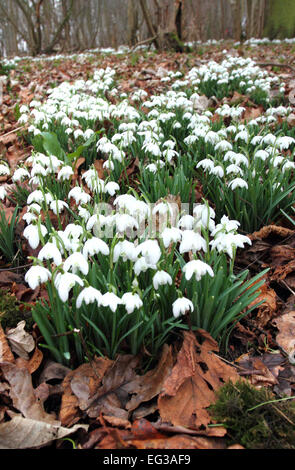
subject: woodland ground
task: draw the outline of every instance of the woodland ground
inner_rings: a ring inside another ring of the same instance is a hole
[[[73,448],[86,449],[206,449],[251,448],[251,441],[244,444],[211,417],[208,407],[215,402],[217,389],[229,380],[247,379],[254,388],[268,392],[268,400],[277,400],[288,396],[286,403],[295,403],[290,398],[295,394],[295,366],[289,361],[294,351],[295,325],[295,235],[294,226],[283,217],[279,221],[249,235],[253,243],[237,253],[236,266],[241,269],[248,268],[253,276],[265,268],[269,268],[261,296],[266,302],[237,324],[231,336],[227,352],[220,352],[216,342],[204,331],[197,335],[187,332],[172,344],[163,348],[162,354],[152,370],[142,375],[139,359],[128,355],[119,356],[115,361],[99,358],[72,371],[52,360],[48,351],[38,345],[42,342],[39,329],[30,318],[30,309],[37,299],[46,297],[46,292],[40,287],[32,291],[24,281],[25,266],[14,268],[0,259],[0,355],[0,442],[2,446],[27,448],[49,446],[53,449]],[[286,85],[285,96],[295,87],[295,45],[234,46],[231,42],[213,46],[198,46],[195,51],[188,53],[162,52],[132,52],[122,56],[95,54],[82,62],[75,59],[60,58],[52,61],[20,61],[3,82],[3,101],[0,117],[0,155],[12,169],[29,155],[32,149],[25,139],[25,126],[18,124],[19,108],[34,99],[44,99],[47,89],[63,82],[89,77],[97,68],[111,66],[119,78],[119,91],[127,93],[138,87],[150,94],[160,93],[165,87],[158,72],[163,69],[187,73],[192,67],[202,65],[213,59],[219,62],[224,59],[225,54],[253,58],[262,68],[276,73]],[[239,102],[246,107],[248,116],[258,117],[263,111],[262,107],[254,104],[248,97],[239,95]],[[280,414],[287,427],[282,434],[294,433],[294,412],[281,408]],[[7,200],[4,210],[6,217],[11,217],[15,206]],[[283,438],[276,446],[294,449],[294,445]],[[21,323],[17,336],[12,330],[24,318],[26,322],[25,332]],[[186,402],[185,416],[179,417],[179,403]],[[5,187],[11,184],[9,177],[1,176],[0,181]],[[20,222],[17,231],[20,244],[24,223]],[[132,384],[133,396],[131,400],[127,398],[128,385]],[[265,437],[265,448],[270,448],[269,440]],[[134,168],[130,165],[130,175]]]

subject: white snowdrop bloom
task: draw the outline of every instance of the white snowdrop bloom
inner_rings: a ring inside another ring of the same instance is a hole
[[[91,129],[87,129],[84,133],[83,137],[84,137],[85,140],[87,140],[92,136],[94,135],[94,131]]]
[[[270,133],[268,134],[261,139],[261,142],[264,144],[270,145],[274,145],[276,141],[276,136],[274,136],[274,135]]]
[[[63,302],[67,302],[69,297],[69,293],[71,289],[76,285],[74,284],[78,284],[83,287],[85,285],[84,284],[81,278],[75,274],[67,272],[63,274],[59,273],[58,274],[55,278],[55,287],[57,288],[59,297]],[[84,261],[86,260],[83,257]]]
[[[4,200],[6,198],[7,194],[7,192],[3,186],[0,186],[0,200]]]
[[[112,160],[109,159],[107,160],[103,163],[103,168],[113,171],[114,169],[114,164]]]
[[[172,307],[173,311],[173,315],[176,319],[177,318],[181,315],[185,315],[186,312],[190,310],[192,312],[194,311],[194,307],[192,302],[188,299],[184,297],[180,297],[173,302]]]
[[[160,157],[162,152],[159,146],[156,142],[148,141],[143,144],[142,149],[156,157]]]
[[[231,148],[233,148],[231,143],[225,140],[222,140],[216,144],[214,148],[217,152],[219,150],[224,151],[228,151],[233,149]]]
[[[116,214],[115,217],[116,228],[119,233],[124,233],[126,230],[135,228],[137,231],[139,227],[137,220],[133,217],[128,214]]]
[[[87,305],[92,304],[96,302],[98,306],[100,306],[102,302],[102,293],[98,290],[90,286],[85,288],[80,292],[80,293],[77,298],[76,305],[77,308],[79,308],[83,305],[81,304],[84,303]]]
[[[27,226],[24,230],[23,235],[28,241],[28,242],[32,249],[36,249],[38,246],[40,242],[39,227],[38,225],[32,225],[32,224]],[[48,233],[47,229],[44,225],[40,224],[40,230],[43,237]]]
[[[154,163],[150,163],[152,164],[148,164],[144,169],[149,171],[154,174],[158,171],[158,168],[156,164]]]
[[[157,272],[153,277],[153,285],[156,291],[159,287],[161,285],[165,285],[167,284],[172,285],[172,279],[170,275],[166,272],[162,270],[161,271],[157,271]]]
[[[219,135],[215,132],[214,131],[210,131],[206,134],[205,138],[205,142],[208,143],[210,143],[214,145],[218,143],[221,139]]]
[[[128,314],[134,313],[132,312],[136,309],[137,309],[141,308],[143,305],[143,303],[141,299],[137,293],[133,294],[132,292],[128,292],[123,295],[121,300],[123,305],[124,305]]]
[[[285,161],[285,157],[281,156],[276,156],[272,159],[272,163],[274,167],[276,167],[280,165],[281,163]]]
[[[244,188],[248,189],[248,185],[246,181],[241,178],[236,178],[227,185],[233,190],[237,188]]]
[[[124,241],[120,241],[115,245],[113,253],[113,261],[116,262],[118,261],[119,257],[122,257],[124,262],[125,261],[130,260],[134,263],[137,259],[137,255],[135,249],[134,243],[131,242],[127,240],[122,240]]]
[[[23,168],[17,168],[14,173],[12,177],[12,181],[14,182],[18,182],[28,178],[30,177],[30,174],[27,169]]]
[[[101,304],[105,307],[109,307],[114,313],[117,309],[118,305],[122,304],[122,300],[116,295],[114,293],[108,292],[104,294],[101,299]]]
[[[64,210],[64,209],[69,207],[68,205],[65,201],[59,200],[53,200],[50,204],[50,208],[54,213],[56,215]]]
[[[247,130],[243,130],[241,131],[237,134],[236,134],[235,139],[236,143],[238,140],[242,140],[246,143],[248,143],[249,139],[249,135]]]
[[[172,217],[173,213],[173,209],[170,203],[166,202],[161,202],[157,204],[156,204],[153,209],[152,212],[153,215],[159,214],[160,215],[164,215],[168,213],[169,212]]]
[[[262,160],[263,161],[267,160],[269,157],[269,153],[265,150],[264,150],[261,149],[256,152],[255,151],[254,158],[258,158]]]
[[[78,213],[81,218],[86,222],[90,219],[91,215],[89,211],[85,208],[81,206],[78,206]]]
[[[22,114],[18,120],[18,121],[20,124],[24,124],[28,122],[29,117],[28,114]]]
[[[136,275],[137,277],[142,272],[146,272],[148,268],[156,269],[156,265],[153,266],[153,265],[148,264],[145,258],[144,257],[140,257],[142,258],[137,259],[135,263],[133,268]]]
[[[50,260],[52,259],[55,265],[58,266],[62,263],[62,258],[61,254],[59,250],[54,243],[47,242],[44,246],[40,251],[38,255],[38,259],[42,261],[45,259],[46,260]]]
[[[39,204],[43,202],[44,200],[44,196],[41,190],[36,190],[29,194],[29,195],[27,199],[27,204],[29,205],[35,202]]]
[[[177,228],[182,228],[188,230],[192,230],[194,225],[195,220],[194,217],[188,214],[184,214],[179,220],[177,226],[179,227]]]
[[[208,273],[211,277],[214,277],[214,273],[211,267],[206,263],[200,260],[193,260],[189,262],[183,267],[183,271],[185,274],[186,281],[191,279],[194,274],[195,276],[195,280],[200,281],[202,277]]]
[[[251,141],[251,144],[255,146],[259,144],[260,144],[261,140],[262,142],[263,136],[259,136],[261,135],[257,136],[254,136]]]
[[[72,254],[64,261],[63,268],[66,272],[70,270],[75,274],[79,271],[85,275],[87,275],[89,270],[89,267],[88,262],[85,258],[82,253],[78,252],[76,252]]]
[[[42,166],[42,165],[37,163],[37,164],[34,165],[31,171],[31,177],[40,176],[47,176],[48,172],[49,171]]]
[[[82,204],[80,203],[86,204],[91,200],[91,196],[84,191],[80,186],[76,186],[70,190],[68,194],[68,199],[72,198],[75,200],[76,204]]]
[[[120,190],[120,188],[119,184],[113,181],[111,181],[107,183],[106,184],[104,187],[104,192],[109,194],[110,196],[114,196],[116,192]]]
[[[161,251],[157,240],[153,240],[149,239],[137,245],[136,251],[137,255],[142,254],[142,255],[145,259],[147,264],[150,265],[155,266],[158,262],[161,256]]]
[[[4,164],[0,164],[0,176],[3,176],[10,175],[10,171],[8,165]]]
[[[103,214],[95,214],[91,216],[87,222],[86,227],[87,230],[91,230],[96,226],[100,226],[104,225],[106,218]]]
[[[207,158],[202,160],[196,165],[196,168],[200,168],[201,167],[205,170],[210,169],[211,171],[214,167],[214,162],[211,160]]]
[[[214,219],[215,217],[215,211],[210,207],[209,207],[205,204],[196,204],[193,210],[193,214],[197,222],[201,221],[203,226],[207,228],[210,224],[210,219]]]
[[[32,223],[32,221],[37,221],[38,219],[38,217],[34,214],[30,212],[27,212],[22,218],[28,225]]]
[[[295,143],[295,139],[289,136],[282,136],[278,138],[276,142],[276,146],[281,150],[287,150],[291,145]]]
[[[161,236],[162,240],[165,247],[167,249],[171,242],[176,243],[181,240],[182,233],[180,229],[175,227],[169,228],[167,227],[162,231]]]
[[[212,250],[216,248],[219,252],[226,252],[232,259],[234,249],[238,247],[243,248],[245,243],[252,244],[251,240],[247,237],[243,235],[238,234],[234,234],[230,232],[231,233],[221,234],[214,239],[210,241],[210,245],[212,246]]]
[[[74,224],[72,223],[67,225],[64,231],[64,235],[67,237],[75,238],[79,238],[82,235],[83,231],[83,227],[80,225]]]
[[[179,252],[182,254],[190,251],[194,252],[202,250],[206,253],[207,249],[206,240],[198,233],[197,233],[192,230],[185,230],[182,234],[182,240],[179,247]]]
[[[282,171],[284,172],[288,170],[293,169],[295,168],[295,163],[291,161],[287,160],[286,160],[282,167]]]
[[[226,174],[241,174],[239,175],[243,176],[243,171],[238,165],[234,164],[230,164],[226,169]]]
[[[215,166],[211,169],[209,169],[209,173],[219,177],[222,178],[224,177],[224,171],[221,165],[216,165],[218,166]]]
[[[74,174],[74,172],[71,166],[67,165],[66,165],[62,167],[58,173],[57,177],[58,181],[63,180],[61,181],[69,180]]]
[[[106,256],[109,255],[110,251],[108,246],[104,241],[99,238],[95,237],[91,237],[93,238],[87,240],[84,245],[83,248],[83,255],[86,259],[89,256],[93,256],[96,254],[100,253]]]
[[[51,279],[51,274],[49,270],[47,268],[40,266],[36,265],[38,266],[32,266],[27,272],[25,276],[25,280],[28,284],[32,290],[36,289],[39,285],[44,283]]]
[[[223,232],[228,233],[226,232],[236,231],[240,225],[240,224],[241,223],[236,220],[230,220],[225,214],[221,219],[219,224],[216,225],[215,229],[211,232],[211,236],[215,237],[217,235]]]
[[[77,139],[80,137],[84,137],[84,134],[82,130],[80,129],[76,129],[74,132],[74,138]]]
[[[176,142],[172,140],[168,140],[163,143],[163,147],[169,148],[170,149],[174,149],[176,144]]]

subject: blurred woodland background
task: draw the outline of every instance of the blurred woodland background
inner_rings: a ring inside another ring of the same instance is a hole
[[[185,42],[205,41],[209,39],[232,39],[239,41],[254,37],[283,38],[295,36],[295,0],[290,0],[0,0],[0,56],[27,55],[74,52],[101,47],[117,47],[124,44],[131,46],[140,43],[154,43],[159,50],[170,46],[172,37],[176,43]]]

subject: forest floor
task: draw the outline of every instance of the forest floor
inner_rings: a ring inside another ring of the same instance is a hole
[[[36,323],[32,320],[31,309],[39,299],[49,299],[44,284],[32,290],[24,280],[32,259],[27,256],[37,256],[37,251],[31,248],[22,236],[26,224],[20,218],[15,231],[15,242],[22,246],[23,262],[17,266],[0,256],[0,448],[102,449],[244,449],[295,448],[294,422],[295,358],[295,232],[293,223],[282,215],[272,223],[268,223],[248,235],[252,243],[237,251],[236,270],[249,269],[252,277],[268,267],[259,296],[263,303],[235,325],[226,351],[219,349],[218,343],[202,328],[197,333],[188,330],[164,346],[151,370],[141,371],[139,356],[119,354],[115,359],[98,356],[74,368],[58,363],[43,345],[44,339]],[[198,46],[195,51],[186,53],[136,51],[121,55],[95,53],[89,56],[61,57],[54,59],[22,60],[0,76],[2,87],[2,101],[0,119],[0,155],[12,172],[31,155],[34,148],[27,136],[28,125],[19,123],[20,108],[34,100],[46,100],[48,90],[62,83],[89,79],[97,69],[110,67],[116,72],[118,92],[128,94],[142,88],[149,96],[164,93],[168,87],[162,79],[167,71],[180,72],[185,76],[193,67],[200,67],[213,60],[219,63],[230,56],[254,59],[261,69],[279,77],[285,84],[285,105],[292,108],[287,121],[292,136],[295,128],[295,99],[292,94],[295,89],[295,44],[244,46],[225,42],[217,45]],[[211,114],[224,103],[236,103],[246,108],[245,120],[259,118],[266,110],[263,105],[255,103],[246,94],[234,93],[226,99],[211,100],[210,107]],[[7,197],[0,211],[10,223],[16,204]],[[224,384],[234,385],[219,398],[225,401],[215,413],[210,408]],[[0,176],[0,185],[7,191],[14,185],[10,174]],[[237,430],[236,419],[246,422],[251,432]],[[128,167],[128,177],[138,170],[134,159]],[[198,186],[198,202],[203,198],[202,186]],[[20,210],[21,217],[27,211],[25,203]],[[243,391],[243,383],[251,387]],[[79,173],[79,163],[74,170]],[[279,431],[275,436],[274,427]]]

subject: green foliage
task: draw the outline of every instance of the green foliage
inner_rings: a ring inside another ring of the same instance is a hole
[[[230,444],[241,444],[247,449],[295,449],[295,400],[277,401],[274,396],[267,388],[258,389],[254,388],[249,382],[238,382],[234,384],[230,381],[218,390],[216,403],[210,407],[210,412],[214,418],[219,423],[223,423],[228,432],[227,436]]]
[[[0,253],[4,258],[4,259],[13,264],[17,262],[18,255],[20,254],[20,249],[17,245],[15,238],[15,230],[18,223],[19,218],[17,215],[18,207],[16,207],[10,219],[6,217],[6,215],[2,205],[0,205]]]
[[[26,327],[28,330],[32,328],[33,324],[33,320],[29,312],[23,312],[20,308],[19,302],[18,301],[14,294],[12,294],[6,290],[0,288],[0,323],[3,329],[8,328],[12,328],[16,327],[19,322],[25,319],[26,321]]]
[[[294,0],[284,0],[284,3],[280,0],[269,0],[270,8],[269,14],[267,16],[267,21],[264,33],[264,35],[270,38],[270,39],[277,38],[283,39],[287,37],[293,37],[295,34],[295,5]]]

